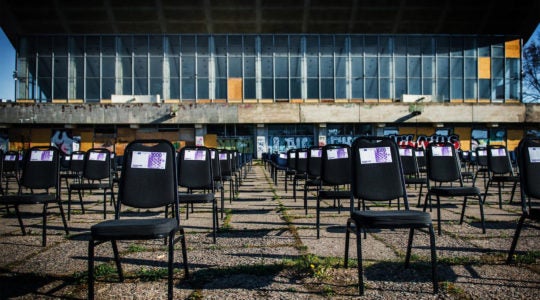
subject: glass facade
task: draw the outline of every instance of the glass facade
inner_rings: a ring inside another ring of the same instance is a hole
[[[161,99],[188,102],[323,102],[402,101],[405,95],[428,95],[435,102],[514,102],[521,99],[520,73],[521,69],[521,41],[515,37],[438,36],[418,35],[225,35],[109,35],[27,36],[21,38],[17,61],[17,98],[50,102],[55,99],[97,102],[115,95],[160,95]]]

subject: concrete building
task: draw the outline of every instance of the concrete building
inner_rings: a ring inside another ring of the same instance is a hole
[[[479,144],[503,143],[512,149],[523,135],[540,129],[540,109],[535,105],[522,103],[521,53],[524,39],[528,39],[537,25],[539,1],[517,1],[510,7],[493,0],[471,1],[264,1],[171,1],[31,1],[21,2],[0,0],[1,26],[17,50],[16,103],[0,103],[0,137],[5,148],[21,150],[33,145],[54,143],[72,148],[111,147],[120,155],[126,143],[136,138],[166,138],[178,144],[199,144],[257,154],[327,143],[349,143],[357,136],[365,134],[396,135],[403,140],[414,141],[433,138],[459,139],[462,148],[467,151]]]

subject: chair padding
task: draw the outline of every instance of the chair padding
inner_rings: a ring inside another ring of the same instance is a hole
[[[93,239],[98,240],[113,240],[117,237],[123,239],[144,239],[160,237],[165,237],[178,226],[176,219],[172,218],[167,219],[161,218],[159,219],[123,219],[103,221],[91,227],[91,231]]]
[[[387,228],[394,228],[405,227],[410,228],[411,226],[426,227],[433,222],[429,213],[425,212],[411,210],[393,211],[360,211],[356,210],[351,214],[351,218],[356,221],[357,224],[362,227]]]

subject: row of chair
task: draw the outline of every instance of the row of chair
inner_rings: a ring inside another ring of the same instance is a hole
[[[360,232],[370,228],[410,228],[406,259],[406,267],[409,261],[414,230],[418,228],[427,228],[430,236],[433,282],[433,290],[437,293],[435,240],[431,215],[425,211],[432,208],[432,198],[436,199],[438,234],[442,233],[441,218],[441,198],[463,197],[460,225],[463,221],[469,197],[477,199],[481,218],[482,232],[486,233],[483,206],[490,186],[496,182],[499,187],[499,206],[501,206],[501,183],[509,182],[513,184],[512,193],[513,198],[517,183],[521,181],[523,214],[519,221],[507,261],[511,262],[520,231],[525,219],[539,219],[539,210],[526,201],[527,198],[540,198],[539,181],[540,177],[540,142],[527,139],[523,140],[518,148],[519,176],[515,175],[508,152],[504,146],[487,146],[488,179],[483,196],[479,187],[474,185],[474,175],[471,185],[465,185],[462,165],[459,153],[451,143],[434,143],[429,145],[425,151],[408,147],[400,148],[392,139],[380,137],[360,137],[350,146],[341,144],[290,150],[277,161],[278,155],[265,156],[266,164],[277,183],[277,170],[282,170],[287,183],[287,176],[305,180],[304,189],[305,195],[313,186],[317,196],[317,215],[316,219],[317,237],[320,238],[320,204],[322,199],[350,199],[350,210],[351,216],[347,222],[345,266],[348,262],[349,233],[354,233],[360,237]],[[420,207],[422,186],[426,186],[427,192],[424,199],[423,211],[409,211],[406,184],[420,184],[418,202]],[[398,199],[398,210],[388,211],[372,210],[366,207],[366,201],[389,201]],[[357,237],[359,285],[359,292],[363,294],[361,251],[361,239]],[[425,166],[425,177],[419,166],[422,162]],[[405,210],[400,210],[400,198],[404,203]],[[307,213],[307,196],[304,196],[304,205]],[[293,191],[296,186],[296,181],[293,185]],[[355,198],[359,202],[355,206]],[[282,162],[287,159],[287,165]]]

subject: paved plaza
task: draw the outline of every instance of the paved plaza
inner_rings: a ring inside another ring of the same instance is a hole
[[[210,205],[197,204],[186,219],[186,207],[181,208],[181,221],[186,233],[190,278],[184,278],[180,249],[177,245],[174,299],[349,299],[358,297],[355,236],[351,244],[350,255],[353,259],[348,268],[343,267],[345,232],[349,201],[336,202],[325,200],[321,214],[321,239],[316,239],[314,191],[309,194],[307,214],[303,205],[302,185],[295,201],[290,181],[286,192],[282,174],[275,186],[268,171],[259,161],[255,161],[240,184],[236,199],[229,203],[226,183],[224,217],[220,220],[217,244],[212,242],[212,222]],[[518,191],[512,204],[508,203],[511,187],[505,187],[503,209],[498,208],[496,188],[491,188],[485,206],[486,234],[482,234],[477,201],[469,200],[464,224],[459,224],[462,199],[445,199],[442,210],[442,235],[436,237],[440,294],[432,295],[429,243],[427,232],[418,231],[414,240],[411,265],[405,270],[404,263],[408,230],[373,230],[362,240],[365,272],[366,299],[535,299],[540,291],[540,224],[530,224],[523,229],[517,248],[516,263],[508,265],[505,261],[521,210]],[[41,206],[21,208],[29,234],[22,236],[15,214],[2,208],[0,220],[0,299],[85,299],[87,294],[88,231],[91,225],[103,220],[103,194],[88,194],[84,197],[86,211],[83,215],[76,200],[73,204],[68,237],[64,234],[57,206],[48,208],[52,214],[48,222],[48,245],[41,248]],[[119,242],[119,249],[126,280],[119,284],[109,242],[96,247],[96,299],[158,299],[167,297],[167,252],[163,240]],[[411,209],[416,209],[418,189],[409,185]],[[108,220],[113,218],[113,207],[108,204]],[[67,214],[67,195],[64,191],[62,196]],[[398,206],[395,200],[391,208]]]

